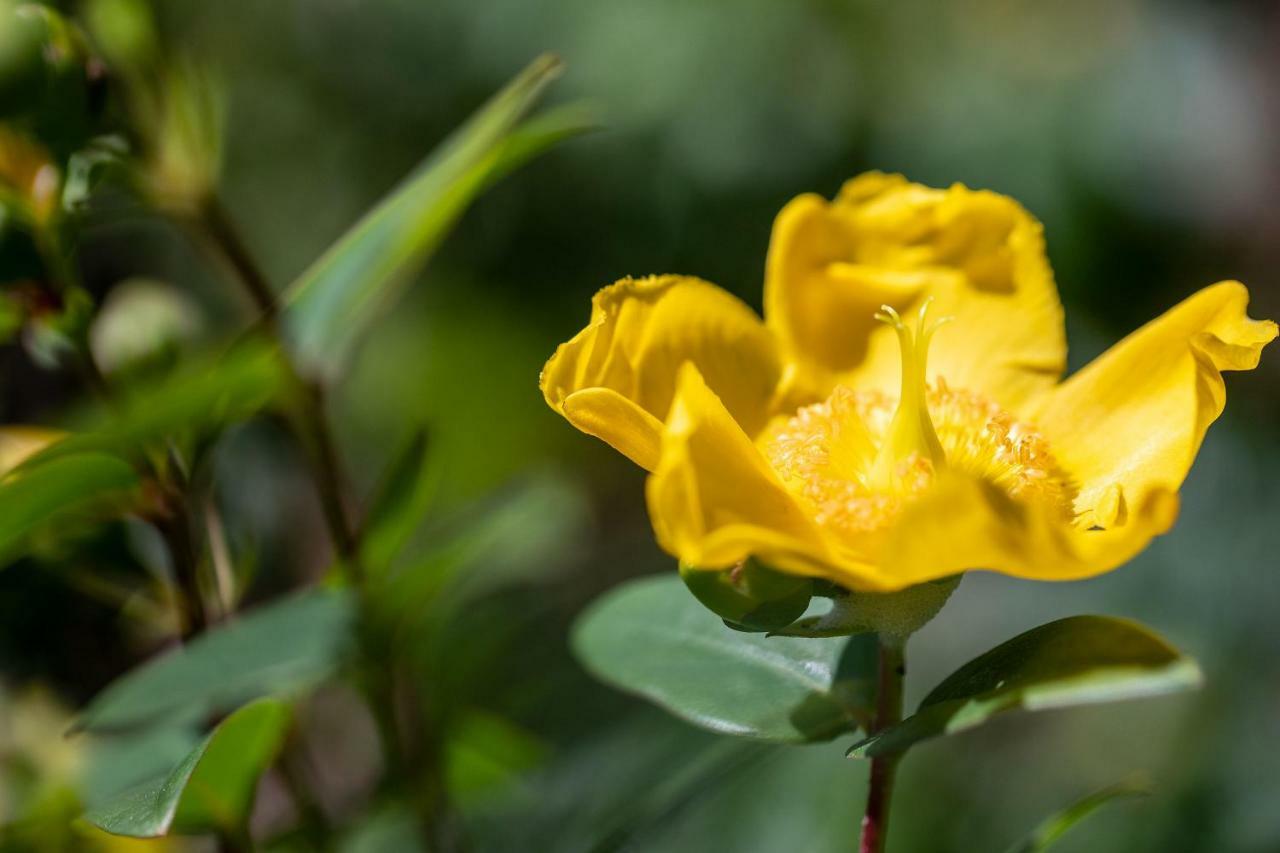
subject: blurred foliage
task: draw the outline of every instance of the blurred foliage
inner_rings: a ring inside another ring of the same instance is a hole
[[[755,300],[773,212],[798,191],[834,192],[842,180],[873,166],[940,186],[958,180],[1014,195],[1043,220],[1071,326],[1074,364],[1206,281],[1237,277],[1251,284],[1258,317],[1280,314],[1280,175],[1275,4],[1118,0],[1057,4],[980,0],[658,2],[315,0],[269,3],[108,0],[35,6],[3,0],[0,19],[0,262],[0,423],[72,426],[79,435],[0,486],[4,539],[26,549],[0,576],[0,850],[130,849],[69,819],[176,768],[229,706],[175,711],[158,730],[59,736],[94,695],[172,642],[175,565],[157,528],[173,488],[197,491],[190,515],[212,617],[244,599],[245,615],[215,631],[244,630],[287,589],[337,576],[305,449],[289,433],[297,379],[244,334],[259,320],[192,219],[215,193],[279,294],[522,66],[549,49],[566,61],[556,100],[589,99],[606,129],[556,148],[485,191],[422,273],[406,269],[395,309],[376,316],[323,398],[346,469],[349,504],[371,508],[368,569],[383,578],[380,627],[353,637],[389,664],[377,679],[346,663],[337,686],[296,703],[281,763],[260,782],[250,830],[282,851],[315,848],[300,824],[328,824],[343,850],[412,850],[418,803],[451,799],[476,850],[845,850],[862,794],[863,768],[829,745],[787,749],[712,738],[591,680],[568,655],[569,622],[590,598],[625,578],[673,568],[649,541],[636,470],[558,423],[536,394],[537,368],[582,323],[590,293],[626,273],[696,273]],[[1039,623],[1077,612],[1127,613],[1154,624],[1213,673],[1202,694],[1094,713],[1028,715],[921,747],[902,769],[896,851],[1002,849],[1063,804],[1140,766],[1161,781],[1149,799],[1104,810],[1067,833],[1054,850],[1271,850],[1279,844],[1280,755],[1257,746],[1280,738],[1280,635],[1275,574],[1280,368],[1271,354],[1257,379],[1232,387],[1232,404],[1186,488],[1182,523],[1123,572],[1055,589],[974,575],[914,642],[909,705],[963,662]],[[439,773],[394,790],[380,786],[380,731],[359,696],[389,687],[410,730],[440,732],[439,741],[400,744],[406,757]],[[79,464],[103,475],[103,502],[59,501]],[[532,146],[585,123],[577,112],[526,129]],[[117,391],[99,400],[81,361],[91,351]],[[287,656],[289,645],[260,640],[253,649]],[[230,563],[231,595],[215,578]],[[1028,767],[1031,750],[1054,774]]]

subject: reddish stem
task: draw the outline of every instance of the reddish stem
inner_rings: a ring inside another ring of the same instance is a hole
[[[896,753],[872,758],[869,779],[869,792],[862,824],[860,853],[884,853],[887,836],[892,792],[896,768],[900,755]],[[900,722],[902,710],[902,687],[905,669],[902,641],[881,637],[879,649],[879,669],[876,711],[871,734]]]

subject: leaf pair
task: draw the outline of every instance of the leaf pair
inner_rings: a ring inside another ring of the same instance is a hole
[[[872,635],[824,639],[772,637],[735,632],[698,604],[675,575],[635,580],[608,594],[587,611],[575,628],[574,649],[582,663],[603,681],[645,697],[690,722],[710,730],[778,742],[798,742],[826,739],[856,730],[871,715],[875,678],[875,641]],[[1010,710],[1040,710],[1155,695],[1198,686],[1201,674],[1195,663],[1136,622],[1100,616],[1081,616],[1059,620],[1024,633],[964,665],[925,698],[917,714],[854,745],[849,755],[865,758],[903,750],[922,740],[966,730]]]
[[[113,797],[86,813],[86,821],[117,835],[156,837],[172,833],[218,832],[233,837],[244,830],[258,778],[273,762],[287,732],[291,715],[287,702],[278,697],[299,694],[334,673],[353,643],[355,607],[345,591],[317,590],[297,595],[250,613],[124,675],[93,700],[77,722],[74,730],[106,733],[158,727],[174,722],[231,713],[172,770]]]

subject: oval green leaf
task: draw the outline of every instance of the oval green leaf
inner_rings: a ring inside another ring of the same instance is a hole
[[[236,711],[220,724],[169,773],[131,789],[84,814],[84,820],[112,834],[141,838],[161,837],[172,832],[182,834],[217,832],[233,839],[244,834],[259,779],[275,760],[290,723],[289,707],[275,700],[259,700]]]
[[[851,757],[869,757],[901,751],[922,740],[971,729],[1006,711],[1020,710],[1033,711],[1153,696],[1196,687],[1202,681],[1198,665],[1145,627],[1133,621],[1103,616],[1076,616],[1049,623],[1026,632],[972,660],[943,681],[922,702],[915,715],[855,745],[848,753]]]
[[[315,590],[291,597],[252,612],[200,636],[186,646],[149,661],[114,681],[92,701],[76,724],[76,730],[118,730],[132,728],[179,712],[222,713],[256,697],[294,693],[318,682],[332,673],[352,643],[355,609],[349,595],[339,590]]]
[[[716,732],[778,742],[802,742],[827,739],[856,729],[869,714],[875,675],[875,638],[799,639],[748,634],[732,630],[695,600],[678,576],[674,574],[631,581],[595,602],[575,625],[572,642],[575,653],[584,666],[604,682],[646,698],[687,721]]]

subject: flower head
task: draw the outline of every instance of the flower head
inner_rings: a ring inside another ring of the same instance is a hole
[[[876,172],[850,180],[833,203],[809,194],[791,201],[777,217],[766,267],[764,322],[735,297],[705,281],[676,275],[621,281],[596,295],[590,325],[557,350],[542,373],[546,401],[581,430],[600,437],[651,472],[646,495],[659,544],[689,566],[722,570],[753,556],[783,572],[823,578],[856,591],[887,592],[978,568],[1049,581],[1093,576],[1124,563],[1175,522],[1179,491],[1206,431],[1225,405],[1222,371],[1253,369],[1277,325],[1246,317],[1247,291],[1236,281],[1205,287],[1066,380],[1063,318],[1038,222],[1008,197],[958,186],[939,191]]]

